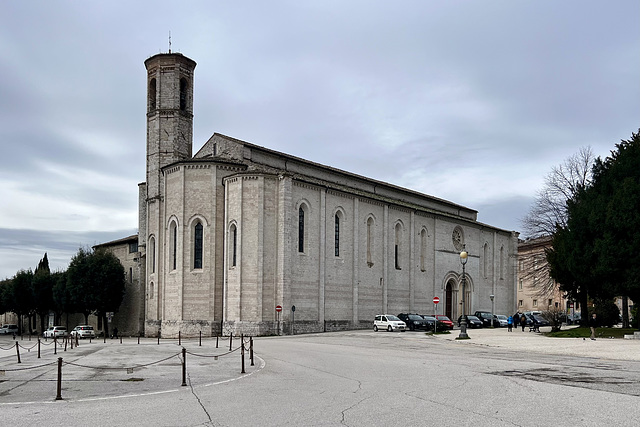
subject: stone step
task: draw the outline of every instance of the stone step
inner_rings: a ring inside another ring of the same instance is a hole
[[[640,331],[635,331],[632,335],[630,334],[626,334],[624,335],[624,339],[640,339]]]

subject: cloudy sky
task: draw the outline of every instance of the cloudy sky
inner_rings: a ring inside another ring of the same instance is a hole
[[[145,59],[170,47],[195,60],[194,153],[216,132],[310,160],[447,199],[479,211],[479,221],[504,229],[521,231],[520,222],[550,169],[585,146],[591,146],[596,155],[606,156],[621,139],[628,139],[640,126],[640,1],[514,1],[356,0],[289,1],[26,1],[2,3],[0,28],[0,279],[13,276],[19,269],[33,268],[46,251],[54,269],[64,269],[77,249],[137,233],[137,184],[145,178],[146,94]]]

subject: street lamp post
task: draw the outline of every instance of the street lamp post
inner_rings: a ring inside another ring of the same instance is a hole
[[[494,325],[494,296],[492,293],[490,296],[492,309],[491,310],[491,326],[493,329]]]
[[[460,261],[462,265],[462,280],[461,278],[462,286],[462,319],[460,324],[461,328],[459,336],[457,339],[469,339],[467,332],[466,308],[465,303],[465,295],[466,279],[465,266],[468,259],[468,254],[463,246],[463,249],[459,256],[460,256]]]

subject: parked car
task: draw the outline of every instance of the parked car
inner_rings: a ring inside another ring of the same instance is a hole
[[[525,316],[526,316],[528,320],[527,325],[530,326],[534,326],[534,324],[536,328],[538,328],[542,326],[550,326],[550,323],[544,318],[541,315],[537,314],[526,314],[525,312]]]
[[[79,325],[74,328],[70,333],[72,337],[76,337],[76,336],[81,339],[84,338],[95,338],[96,336],[93,326],[87,325]]]
[[[471,315],[467,315],[466,317],[467,323],[467,327],[470,328],[481,328],[483,327],[483,323],[477,316]],[[461,326],[462,315],[458,319],[458,326]]]
[[[442,321],[438,320],[435,316],[427,315],[421,315],[421,316],[429,325],[429,330],[434,330],[438,331],[442,331],[447,329],[447,326]]]
[[[453,321],[450,320],[448,316],[444,315],[435,315],[439,322],[442,322],[446,328],[447,329],[451,330],[454,328],[454,324]]]
[[[376,315],[374,321],[374,325],[373,327],[374,331],[382,330],[386,330],[390,332],[395,331],[400,331],[404,332],[406,329],[406,325],[407,324],[394,315],[385,314],[381,315]]]
[[[43,333],[43,337],[46,338],[64,337],[67,336],[67,332],[66,327],[62,326],[51,326]]]
[[[493,316],[491,312],[481,311],[475,311],[474,316],[481,320],[483,324],[483,327],[491,327],[491,320]],[[494,326],[499,326],[498,322],[494,321]]]
[[[495,320],[499,321],[498,322],[498,327],[507,327],[508,325],[508,317],[505,315],[495,315]]]
[[[0,334],[5,334],[3,335],[10,334],[17,334],[18,332],[18,326],[15,324],[6,324],[1,327],[0,328]]]
[[[415,314],[400,313],[397,317],[405,323],[407,328],[412,331],[415,330],[429,330],[429,324],[422,316]]]

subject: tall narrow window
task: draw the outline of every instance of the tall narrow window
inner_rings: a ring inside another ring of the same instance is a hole
[[[396,224],[395,231],[395,244],[394,249],[395,249],[394,253],[395,261],[395,269],[400,270],[401,270],[400,261],[400,253],[401,231],[401,226],[400,224]]]
[[[198,222],[194,228],[194,269],[202,269],[203,249],[203,226],[201,222]]]
[[[369,267],[373,266],[372,256],[373,236],[373,225],[374,223],[373,218],[369,217],[367,220],[367,242],[366,249],[367,263]]]
[[[150,252],[151,264],[151,273],[155,273],[156,263],[155,241],[155,240],[154,236],[153,238],[152,236],[150,239],[150,248],[151,254]]]
[[[229,261],[230,267],[235,267],[237,262],[237,229],[235,224],[232,224],[229,231]]]
[[[154,296],[154,283],[152,282],[150,284],[149,293],[149,297],[151,300]]]
[[[487,243],[485,243],[483,247],[483,277],[486,278],[488,277],[488,252],[489,252]]]
[[[423,229],[420,234],[420,268],[423,273],[426,269],[426,257],[427,235],[426,230]]]
[[[148,107],[150,112],[155,110],[156,108],[156,98],[157,94],[156,83],[156,79],[154,78],[150,80],[149,85],[148,93],[149,101],[149,107]]]
[[[172,222],[171,226],[170,235],[171,242],[170,246],[171,256],[171,269],[174,270],[177,268],[177,226],[175,222]]]
[[[305,214],[304,210],[302,206],[301,205],[299,209],[298,240],[298,252],[303,253],[304,251],[304,240]]]
[[[180,108],[181,112],[186,110],[187,102],[187,93],[188,83],[186,79],[182,78],[180,81]]]
[[[340,243],[339,245],[340,239],[340,218],[338,214],[336,212],[335,219],[335,229],[334,227],[335,241],[334,246],[335,252],[335,256],[338,257],[340,256]]]
[[[504,247],[501,247],[500,250],[499,270],[499,278],[502,279],[504,278]]]

